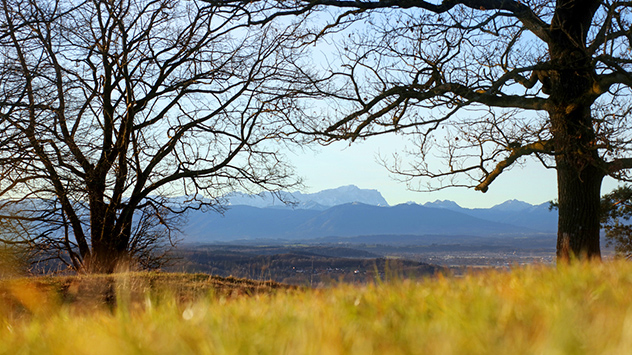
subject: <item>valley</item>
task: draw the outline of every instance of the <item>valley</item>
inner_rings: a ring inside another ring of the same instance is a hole
[[[442,236],[383,236],[344,238],[326,238],[319,240],[310,240],[299,243],[275,240],[244,241],[240,243],[184,244],[179,247],[168,270],[178,272],[202,272],[226,277],[230,276],[260,280],[271,280],[295,285],[326,286],[340,282],[363,283],[386,278],[423,278],[439,273],[459,275],[472,268],[499,268],[506,269],[514,266],[528,264],[553,264],[555,254],[555,235],[535,235],[518,238],[494,238],[454,236],[450,238]]]
[[[363,189],[350,185],[311,194],[280,192],[276,194],[248,195],[236,192],[226,197],[227,207],[223,214],[195,211],[188,215],[188,221],[182,229],[183,239],[174,256],[170,271],[202,272],[225,276],[243,277],[259,280],[271,280],[298,285],[323,286],[341,281],[359,283],[391,276],[419,278],[438,273],[462,274],[467,268],[507,268],[517,265],[554,263],[555,255],[557,212],[549,210],[549,204],[532,205],[521,201],[510,200],[490,208],[463,208],[453,201],[436,201],[423,204],[409,203],[390,206],[377,190]]]

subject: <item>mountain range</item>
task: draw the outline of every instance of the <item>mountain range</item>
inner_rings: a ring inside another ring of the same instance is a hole
[[[351,185],[310,194],[282,192],[276,196],[268,193],[253,196],[240,193],[234,193],[226,197],[229,202],[228,210],[223,214],[195,211],[189,215],[188,222],[183,229],[185,242],[221,242],[263,239],[304,240],[333,237],[380,236],[398,235],[421,236],[425,235],[482,236],[532,235],[546,233],[556,233],[557,213],[548,209],[548,204],[534,205],[515,200],[508,201],[490,208],[467,209],[461,207],[453,201],[434,201],[422,205],[411,203],[390,206],[377,190],[362,189]]]
[[[388,204],[379,191],[372,189],[361,189],[353,185],[349,185],[331,189],[323,190],[319,192],[304,194],[298,191],[292,193],[283,191],[279,192],[278,196],[269,192],[253,195],[246,194],[239,192],[233,192],[226,197],[230,205],[244,205],[261,208],[306,209],[324,210],[331,207],[354,202],[377,206],[388,206]]]

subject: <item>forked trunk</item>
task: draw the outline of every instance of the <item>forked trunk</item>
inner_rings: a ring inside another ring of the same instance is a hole
[[[91,207],[91,243],[92,251],[89,257],[84,260],[84,271],[91,273],[112,273],[119,269],[129,262],[130,258],[130,252],[128,249],[131,231],[131,222],[127,223],[127,227],[122,229],[116,227],[116,219],[111,216],[107,216],[106,205],[101,203],[94,203]]]
[[[92,253],[89,259],[85,265],[87,272],[94,273],[112,273],[123,268],[129,263],[130,257],[128,247],[128,238],[123,234],[110,231],[99,236],[99,239],[92,240]]]

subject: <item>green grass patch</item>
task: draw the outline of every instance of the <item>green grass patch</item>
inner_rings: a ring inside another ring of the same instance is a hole
[[[204,275],[147,273],[69,278],[46,278],[7,280],[0,283],[0,353],[19,354],[396,354],[629,354],[632,348],[632,264],[624,262],[609,262],[601,264],[580,264],[555,268],[540,266],[521,267],[508,272],[492,270],[470,274],[462,278],[438,277],[419,281],[407,280],[379,282],[362,286],[342,284],[332,288],[314,290],[284,287],[274,283],[259,283],[247,280],[215,278]]]

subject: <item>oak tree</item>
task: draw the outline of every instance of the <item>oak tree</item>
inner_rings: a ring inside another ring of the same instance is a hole
[[[338,57],[329,56],[330,64],[317,71],[305,71],[305,81],[312,84],[311,92],[303,91],[306,96],[315,95],[325,104],[322,115],[303,112],[296,124],[306,134],[317,134],[326,141],[344,139],[354,140],[386,133],[412,134],[417,145],[414,151],[414,163],[410,166],[395,163],[391,168],[410,182],[430,179],[430,190],[453,186],[467,186],[485,192],[502,172],[532,156],[557,172],[559,212],[557,255],[562,261],[571,257],[600,258],[599,213],[601,183],[606,176],[627,181],[632,166],[630,124],[632,73],[632,3],[611,0],[450,0],[440,1],[406,0],[359,1],[349,0],[313,0],[290,2],[266,2],[278,12],[267,17],[254,17],[253,22],[265,22],[281,14],[318,15],[318,22],[310,23],[312,43],[325,43],[338,50]],[[435,163],[435,156],[443,157],[442,166]]]
[[[282,81],[290,72],[288,46],[294,27],[248,27],[248,15],[235,6],[219,6],[195,0],[1,0],[0,7],[0,222],[16,232],[0,236],[6,245],[24,245],[39,252],[42,258],[57,257],[76,270],[91,272],[112,272],[120,262],[135,260],[148,267],[153,266],[162,246],[171,242],[181,214],[191,208],[220,209],[221,196],[236,188],[277,190],[297,183],[272,140],[284,138],[282,121],[277,117],[281,102],[291,98]]]

